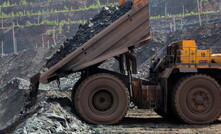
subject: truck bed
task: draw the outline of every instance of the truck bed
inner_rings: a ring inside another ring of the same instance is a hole
[[[151,40],[150,28],[149,23],[149,15],[148,0],[134,0],[132,9],[106,28],[96,35],[91,39],[78,48],[46,71],[41,74],[40,78],[40,82],[44,83],[48,83],[56,77],[60,77],[65,72],[70,72],[68,71],[76,72],[86,68],[104,61],[115,56],[128,52],[130,47],[138,47],[142,45]]]

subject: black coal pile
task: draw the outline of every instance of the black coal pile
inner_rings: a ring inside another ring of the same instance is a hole
[[[46,67],[49,68],[56,64],[58,62],[63,58],[72,52],[77,48],[89,40],[112,23],[127,12],[132,8],[132,2],[127,2],[123,5],[118,7],[111,6],[113,7],[106,7],[102,9],[100,13],[96,15],[93,19],[89,20],[86,24],[82,25],[80,25],[76,34],[72,39],[68,39],[53,56],[47,62]]]

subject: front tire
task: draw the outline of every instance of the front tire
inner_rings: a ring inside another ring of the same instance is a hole
[[[173,110],[175,114],[180,120],[185,122],[189,124],[208,124],[213,122],[217,120],[221,113],[221,91],[220,86],[217,81],[209,76],[205,75],[198,74],[196,75],[191,75],[180,80],[175,86],[173,90],[172,96],[173,96],[172,100],[172,104]]]
[[[91,76],[86,79],[79,85],[77,90],[75,94],[74,101],[76,109],[82,118],[84,118],[87,122],[95,124],[114,124],[119,122],[126,114],[128,109],[129,99],[129,95],[128,90],[123,83],[123,82],[116,77],[112,75],[108,74],[97,74]]]

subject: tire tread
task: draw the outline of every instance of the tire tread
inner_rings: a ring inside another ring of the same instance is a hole
[[[171,100],[172,104],[171,103],[172,107],[174,113],[177,118],[178,119],[189,124],[197,124],[195,125],[209,124],[214,122],[218,119],[221,114],[221,110],[219,110],[219,114],[218,112],[217,116],[213,117],[210,122],[206,121],[202,122],[196,122],[190,121],[184,117],[184,115],[180,112],[182,111],[177,110],[178,105],[179,101],[178,103],[179,100],[177,99],[179,95],[179,90],[182,90],[180,89],[185,83],[185,81],[189,80],[187,79],[197,78],[202,77],[200,78],[205,78],[209,79],[215,83],[215,84],[219,86],[220,93],[221,91],[220,84],[213,78],[210,76],[203,74],[196,74],[192,75],[189,75],[182,78],[176,83],[173,89],[172,94],[173,97],[171,97],[172,101]]]
[[[126,94],[127,94],[128,102],[128,106],[130,102],[130,97],[129,92],[122,80],[121,80],[117,77],[113,75],[105,73],[97,73],[99,74],[95,74],[85,79],[79,84],[78,89],[77,88],[74,99],[74,104],[77,112],[81,117],[85,119],[84,116],[85,118],[85,116],[80,106],[81,104],[80,105],[81,90],[78,90],[79,89],[81,89],[85,82],[86,83],[87,81],[91,81],[90,80],[95,78],[99,76],[102,77],[102,76],[106,76],[111,78],[116,79],[124,85]],[[119,118],[119,119],[113,122],[109,123],[106,124],[115,124],[121,121],[122,119],[123,118]],[[95,124],[95,122],[88,120],[86,121],[89,123]],[[123,117],[125,116],[127,112],[126,112],[124,116]]]

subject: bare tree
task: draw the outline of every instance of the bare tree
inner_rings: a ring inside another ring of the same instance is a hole
[[[40,16],[38,14],[38,20],[37,18],[38,22],[38,26],[40,23]]]
[[[18,27],[19,25],[19,21],[17,17],[16,24]]]
[[[165,1],[165,15],[166,17],[168,13],[167,12],[167,5]]]
[[[58,25],[59,23],[59,16],[57,14],[57,18],[56,21]]]
[[[173,17],[173,21],[174,31],[176,31],[176,19],[177,18]]]
[[[42,35],[42,47],[45,47],[44,39],[44,35]]]
[[[57,32],[53,31],[53,41],[55,46],[57,46],[56,37],[56,33]]]
[[[221,11],[221,2],[219,1],[218,5],[219,3],[219,11]]]
[[[2,17],[1,26],[3,30],[4,27],[4,21]]]
[[[184,26],[183,21],[185,14],[185,6],[184,5],[182,6],[183,12],[182,14],[184,15],[181,17],[181,23],[180,26],[181,24],[181,29],[183,29],[183,24]]]
[[[173,30],[173,25],[170,21],[170,29],[172,33]]]
[[[3,23],[3,18],[2,16],[1,23],[1,27],[3,30],[4,23],[3,25],[4,21]],[[2,15],[2,11],[1,10],[2,10],[0,6],[0,15],[1,13]]]
[[[4,55],[4,42],[2,40],[1,45],[1,54]]]
[[[50,41],[48,39],[47,46],[49,49],[50,47]]]
[[[14,53],[17,53],[17,46],[15,34],[15,28],[14,30],[15,26],[14,21],[12,24],[14,25],[12,25],[13,39],[13,43],[14,49]]]
[[[203,9],[203,0],[200,0],[200,12],[202,15]]]
[[[183,29],[183,24],[184,26],[183,22],[183,18],[180,18],[180,28]]]
[[[200,5],[200,1],[202,0],[196,0],[197,2],[198,14],[200,26],[202,25],[201,14]]]
[[[183,18],[185,14],[185,5],[182,6],[183,10]]]

